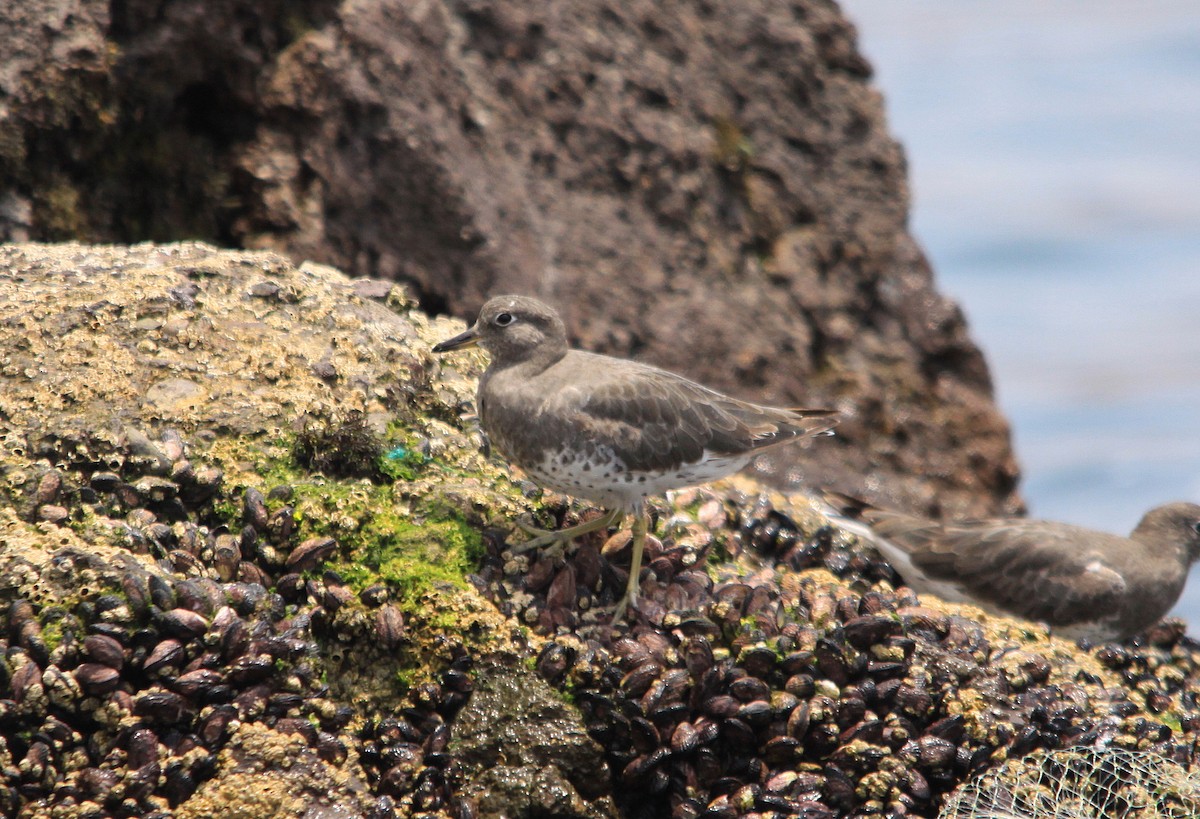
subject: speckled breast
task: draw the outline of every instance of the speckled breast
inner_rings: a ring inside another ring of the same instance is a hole
[[[586,499],[610,508],[636,506],[649,496],[660,495],[669,490],[698,485],[730,475],[747,464],[752,456],[710,456],[691,464],[684,464],[674,470],[658,471],[629,470],[615,455],[601,451],[589,458],[577,453],[560,451],[546,454],[538,463],[521,465],[534,481],[542,485],[577,498]]]

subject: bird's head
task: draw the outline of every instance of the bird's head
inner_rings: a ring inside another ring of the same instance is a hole
[[[556,311],[547,305],[531,297],[510,295],[491,298],[482,308],[475,324],[466,331],[433,347],[433,352],[438,353],[479,345],[490,353],[496,366],[505,366],[530,361],[544,361],[547,366],[562,357],[567,351],[566,330]]]
[[[1142,532],[1142,536],[1160,542],[1168,542],[1181,545],[1185,550],[1189,561],[1200,559],[1200,505],[1186,502],[1176,502],[1157,507],[1147,512],[1135,530],[1135,535]]]

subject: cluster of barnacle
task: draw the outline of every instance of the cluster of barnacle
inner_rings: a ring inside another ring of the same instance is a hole
[[[131,428],[120,438],[109,441],[86,433],[47,436],[31,447],[30,459],[44,465],[30,472],[37,475],[29,494],[33,501],[32,518],[63,524],[88,512],[126,524],[123,530],[133,549],[145,552],[156,545],[166,549],[174,545],[178,536],[172,532],[172,522],[188,520],[190,512],[203,507],[220,489],[224,476],[219,468],[194,465],[186,456],[184,439],[176,430],[168,430],[158,442]]]
[[[1130,643],[1098,646],[1093,651],[1098,662],[1118,675],[1133,699],[1141,704],[1149,715],[1171,714],[1180,715],[1180,731],[1193,737],[1200,733],[1200,643],[1185,634],[1185,624],[1179,619],[1167,619],[1156,625]],[[1194,759],[1180,757],[1177,761],[1192,763]]]
[[[1051,661],[1036,653],[1013,655],[1011,647],[992,646],[981,624],[922,604],[908,589],[874,581],[895,578],[889,567],[869,555],[852,551],[828,530],[805,533],[785,515],[761,500],[740,517],[712,496],[690,520],[685,512],[664,523],[664,543],[652,540],[637,621],[630,627],[609,624],[596,607],[619,594],[625,579],[603,557],[615,544],[544,552],[527,567],[520,558],[496,549],[476,580],[480,588],[549,637],[536,663],[544,679],[571,692],[584,714],[589,732],[605,750],[629,817],[897,817],[931,814],[942,796],[996,757],[1087,742],[1172,749],[1172,728],[1148,715],[1124,690],[1098,690],[1086,671],[1069,683],[1050,685]],[[707,571],[692,558],[711,548],[711,523],[726,518],[726,552],[754,551],[760,558],[710,566]]]
[[[470,658],[460,651],[438,684],[418,685],[390,716],[338,702],[327,684],[335,645],[356,640],[389,652],[405,641],[405,619],[382,583],[354,593],[336,572],[319,570],[338,545],[329,537],[299,538],[287,486],[264,493],[249,488],[241,498],[241,527],[223,526],[211,503],[221,498],[224,478],[219,469],[191,465],[181,437],[170,430],[157,442],[136,434],[98,456],[94,442],[45,441],[39,455],[58,465],[28,476],[24,512],[30,520],[101,527],[132,551],[152,558],[142,564],[128,561],[120,588],[96,588],[68,606],[18,598],[9,608],[0,644],[0,814],[61,809],[80,816],[166,816],[217,772],[218,755],[239,723],[255,722],[302,738],[318,757],[337,767],[353,755],[367,777],[371,819],[383,819],[417,810],[470,809],[456,800],[457,762],[446,752],[450,721],[471,694]]]

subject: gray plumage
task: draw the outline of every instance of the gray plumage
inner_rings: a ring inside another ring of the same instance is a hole
[[[569,494],[609,506],[633,507],[648,496],[733,474],[765,449],[799,438],[823,433],[833,427],[832,411],[773,408],[734,399],[668,371],[635,362],[567,348],[565,328],[554,310],[533,298],[505,295],[488,300],[471,330],[434,348],[435,353],[478,342],[493,357],[478,387],[478,409],[484,431],[499,451],[542,483]]]
[[[636,362],[569,349],[564,325],[554,309],[533,298],[503,295],[487,301],[471,329],[432,348],[438,353],[478,344],[491,353],[491,360],[479,383],[477,402],[482,428],[495,448],[542,485],[607,507],[639,514],[645,498],[670,490],[707,482],[736,472],[764,450],[796,439],[823,434],[835,426],[832,410],[790,409],[764,406],[732,398],[668,371]],[[635,599],[641,544],[636,537],[628,600]]]
[[[854,499],[830,494],[828,499],[840,510],[842,524],[873,543],[912,589],[954,602],[967,602],[996,613],[1047,623],[1057,635],[1099,641],[1124,639],[1147,628],[1166,614],[1181,595],[1191,565],[1200,555],[1200,505],[1180,501],[1149,510],[1128,538],[1062,523],[1018,518],[952,522],[939,522],[872,507]]]

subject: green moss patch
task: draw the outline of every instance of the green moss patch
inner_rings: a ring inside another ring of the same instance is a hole
[[[482,553],[482,541],[479,533],[460,520],[428,521],[418,524],[403,520],[398,515],[386,513],[374,516],[360,531],[361,537],[357,546],[350,549],[349,560],[331,566],[357,591],[382,581],[398,593],[402,605],[428,591],[437,583],[448,583],[458,587],[465,587],[465,576],[477,563]]]
[[[241,496],[247,486],[254,486],[267,493],[273,486],[290,486],[296,526],[292,547],[309,537],[326,536],[338,540],[340,552],[321,568],[336,570],[356,592],[376,583],[387,584],[403,608],[440,582],[464,589],[466,576],[484,553],[480,531],[456,513],[455,506],[436,494],[415,498],[407,496],[408,485],[426,469],[442,467],[420,455],[408,440],[401,438],[402,430],[389,428],[387,440],[370,433],[360,419],[344,419],[339,423],[312,424],[293,439],[283,438],[259,449],[252,444],[215,453],[228,467],[253,466],[253,470],[229,476],[228,491],[216,506],[217,515],[231,526],[241,521]],[[327,476],[309,471],[315,458],[343,473],[356,458],[369,460],[356,478]]]

